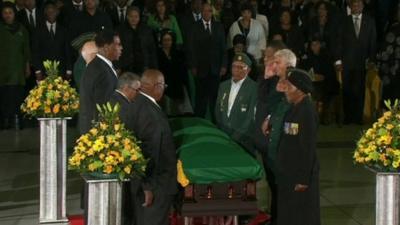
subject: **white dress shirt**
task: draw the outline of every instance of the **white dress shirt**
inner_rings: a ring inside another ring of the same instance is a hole
[[[53,24],[48,21],[46,21],[46,25],[49,32],[51,31],[51,28],[53,28],[53,31],[55,35],[56,33],[56,22],[53,23]],[[50,26],[54,25],[53,26],[53,27]]]
[[[121,8],[122,7],[117,6],[118,15],[118,19],[121,18],[121,9],[122,11],[123,17],[125,20],[126,16],[126,12],[127,8],[126,6]]]
[[[243,82],[246,78],[246,77],[244,78],[236,82],[235,83],[232,79],[231,82],[231,86],[229,95],[228,104],[227,116],[229,117],[230,115],[231,110],[236,98],[239,91],[243,83]]]
[[[114,73],[114,75],[118,78],[117,72],[114,70],[112,62],[103,56],[99,54],[96,54],[96,56],[100,58],[102,60],[111,68]]]
[[[30,20],[30,15],[31,13],[33,18],[34,22],[33,20],[35,27],[36,25],[36,15],[35,11],[36,13],[36,8],[32,9],[32,11],[27,10],[29,9],[25,9],[28,19],[29,23],[31,24],[32,22]]]
[[[207,23],[210,30],[211,33],[212,27],[211,29],[212,24],[211,26],[211,20],[209,21],[208,22],[203,19],[202,20],[203,24],[205,29],[207,29]]]

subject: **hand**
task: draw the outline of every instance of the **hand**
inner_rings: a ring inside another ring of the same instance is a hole
[[[344,69],[343,68],[342,64],[336,64],[335,67],[336,72],[340,72]]]
[[[269,122],[270,116],[268,116],[263,122],[261,127],[262,133],[266,136],[268,135],[270,131]]]
[[[146,190],[144,190],[145,198],[145,202],[141,205],[144,207],[148,207],[152,205],[154,196],[153,195],[152,191]]]
[[[42,72],[39,71],[35,73],[36,80],[39,81],[43,80],[44,78],[44,74],[43,76]]]
[[[220,71],[220,74],[218,75],[223,76],[226,74],[227,70],[225,67],[222,67]]]
[[[196,68],[192,68],[191,72],[194,77],[198,76],[197,75],[197,69]]]
[[[294,190],[296,192],[304,192],[308,189],[308,185],[298,184],[296,184]]]

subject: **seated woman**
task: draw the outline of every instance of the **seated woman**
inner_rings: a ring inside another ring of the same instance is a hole
[[[165,81],[168,86],[164,94],[169,98],[165,102],[165,107],[168,115],[181,115],[193,112],[189,99],[187,88],[188,78],[188,71],[186,65],[186,61],[184,53],[176,48],[176,40],[175,33],[168,29],[165,29],[160,32],[160,46],[158,50],[158,54],[159,70],[164,74]]]
[[[319,113],[321,113],[321,122],[324,124],[328,124],[331,122],[330,113],[332,110],[335,98],[339,91],[339,84],[336,78],[334,67],[333,59],[329,55],[326,49],[321,48],[321,41],[318,37],[314,37],[310,42],[308,51],[305,57],[300,66],[302,68],[310,72],[312,76],[313,73],[313,83],[314,87],[313,98],[317,101],[317,105]]]
[[[149,17],[147,21],[147,23],[153,30],[156,34],[158,41],[160,40],[160,31],[163,29],[169,29],[173,31],[175,33],[176,37],[176,44],[180,46],[181,45],[183,44],[182,34],[177,21],[174,15],[171,15],[168,8],[167,7],[167,0],[156,0],[155,3],[155,7],[154,11]]]

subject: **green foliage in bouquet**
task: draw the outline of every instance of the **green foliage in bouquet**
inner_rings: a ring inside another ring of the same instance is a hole
[[[59,75],[59,62],[55,61],[48,61],[48,60],[43,63],[48,77],[45,79],[39,82],[37,86],[29,92],[29,94],[21,106],[22,113],[23,112],[31,117],[42,118],[71,117],[78,112],[79,106],[79,98],[76,90],[70,86],[69,82],[62,79]]]
[[[399,100],[395,100],[393,105],[389,99],[384,103],[388,110],[379,118],[377,122],[373,123],[373,127],[363,132],[362,136],[357,143],[357,146],[353,157],[355,162],[364,165],[382,172],[396,172],[400,171],[400,109]]]
[[[118,174],[120,180],[134,176],[140,177],[144,175],[146,168],[147,161],[144,157],[138,141],[129,130],[126,129],[124,125],[120,120],[119,115],[120,108],[119,103],[113,106],[109,103],[101,106],[97,105],[99,113],[99,119],[94,125],[92,129],[87,133],[81,136],[76,142],[72,156],[69,159],[69,169],[84,173]]]

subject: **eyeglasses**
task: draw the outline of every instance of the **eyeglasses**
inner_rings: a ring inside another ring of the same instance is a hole
[[[166,88],[169,86],[165,83],[161,82],[159,83],[155,83],[154,86],[157,86],[165,89]]]

